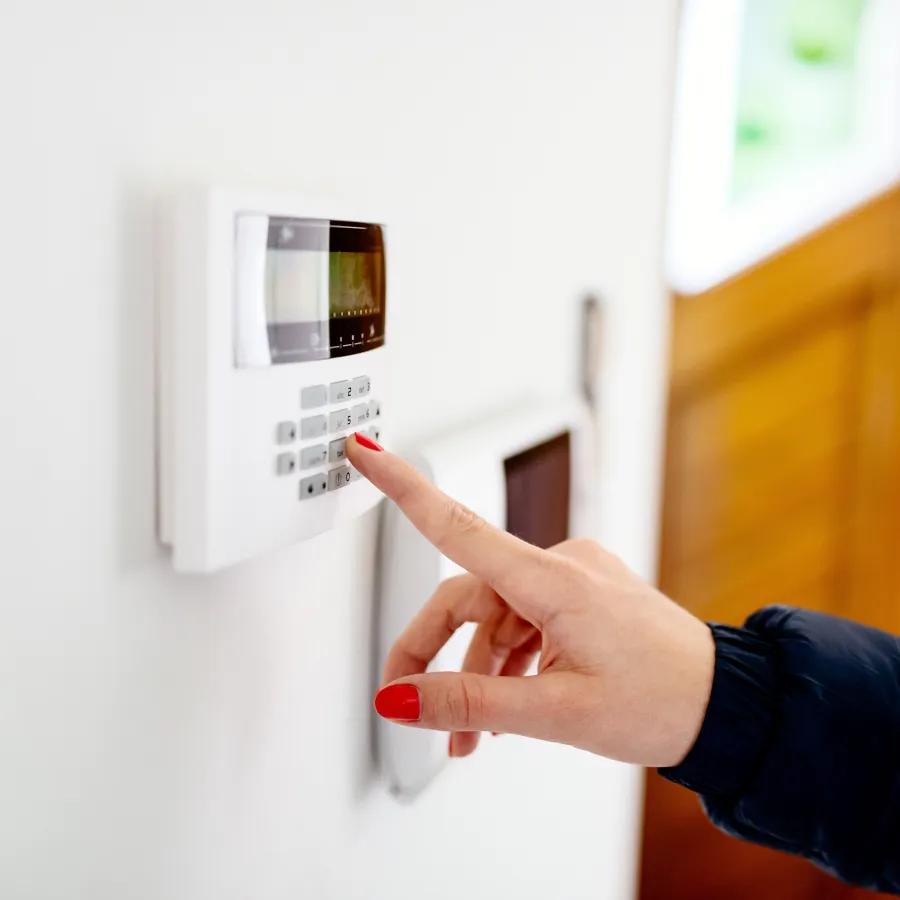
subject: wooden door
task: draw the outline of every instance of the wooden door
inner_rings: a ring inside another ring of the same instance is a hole
[[[774,603],[804,606],[854,618],[900,633],[900,192],[891,193],[734,281],[699,296],[675,298],[660,581],[664,591],[704,619],[739,625],[755,609]],[[641,900],[839,900],[857,896],[801,860],[755,848],[720,834],[706,821],[693,794],[648,773]]]

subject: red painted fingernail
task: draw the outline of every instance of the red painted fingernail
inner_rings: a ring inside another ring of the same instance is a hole
[[[496,732],[491,732],[492,736],[497,736],[500,734]]]
[[[418,689],[413,685],[405,684],[387,686],[376,694],[374,703],[377,713],[384,718],[402,722],[414,722],[419,720],[421,713],[420,699]]]
[[[379,444],[363,433],[357,432],[354,436],[360,445],[370,450],[382,452],[384,448],[379,445]]]
[[[449,738],[448,747],[448,753],[449,757],[453,758],[454,756],[453,746],[454,742],[454,736],[452,733]]]

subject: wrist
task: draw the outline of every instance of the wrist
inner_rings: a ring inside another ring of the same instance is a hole
[[[686,648],[686,652],[689,663],[679,681],[679,704],[681,708],[681,727],[674,733],[668,755],[669,759],[664,765],[669,767],[681,764],[689,754],[696,743],[703,727],[714,684],[716,661],[716,642],[710,626],[692,616],[692,623]]]
[[[761,753],[774,721],[777,696],[771,646],[749,630],[713,624],[705,627],[714,645],[714,668],[708,700],[693,742],[688,745],[681,759],[669,766],[662,767],[659,773],[668,779],[704,795],[729,795],[737,790]]]

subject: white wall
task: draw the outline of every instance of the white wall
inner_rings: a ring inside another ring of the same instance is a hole
[[[214,578],[175,578],[154,540],[152,206],[158,191],[189,177],[337,192],[389,206],[393,219],[389,325],[397,387],[391,411],[400,442],[540,389],[561,390],[575,377],[576,297],[584,287],[599,286],[613,300],[607,349],[603,537],[642,572],[653,572],[665,322],[660,260],[674,5],[666,0],[568,0],[542,5],[500,0],[466,3],[155,0],[12,1],[0,30],[0,232],[4,355],[0,373],[0,893],[10,900],[220,900],[224,898],[624,898],[632,889],[639,773],[573,751],[504,737],[488,741],[475,760],[458,761],[417,805],[403,808],[382,793],[369,762],[369,587],[375,535],[373,518]]]

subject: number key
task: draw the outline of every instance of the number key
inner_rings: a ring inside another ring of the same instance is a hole
[[[324,415],[306,418],[301,420],[301,437],[305,440],[320,437],[327,433],[328,421]]]
[[[300,482],[299,499],[304,500],[313,498],[326,492],[329,486],[328,478],[325,473],[321,473],[305,478]]]
[[[277,425],[276,439],[279,444],[286,444],[291,443],[296,440],[297,432],[296,423],[292,422],[282,422]]]
[[[328,480],[328,491],[334,491],[338,490],[349,484],[352,478],[351,471],[349,466],[343,466],[333,470],[329,473]]]
[[[295,472],[297,465],[297,460],[295,454],[291,453],[286,453],[277,455],[276,464],[276,470],[278,475],[289,475]]]
[[[346,458],[346,438],[340,438],[340,439],[330,442],[328,449],[328,462],[340,462]]]
[[[353,418],[350,410],[345,408],[330,413],[329,424],[329,431],[334,432],[351,428],[353,423]]]
[[[329,388],[330,400],[331,403],[338,403],[346,401],[350,398],[351,383],[346,380],[338,382],[332,383]]]
[[[311,409],[327,405],[328,397],[327,390],[325,385],[314,385],[302,389],[301,394],[301,408],[306,409]]]
[[[304,469],[314,468],[324,464],[327,458],[327,449],[324,443],[310,447],[304,448],[301,452],[301,467]]]

